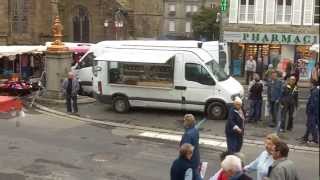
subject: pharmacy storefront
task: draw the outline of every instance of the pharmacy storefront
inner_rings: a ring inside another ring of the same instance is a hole
[[[312,45],[319,43],[319,35],[311,34],[302,34],[280,33],[271,33],[249,32],[236,32],[224,31],[224,41],[228,43],[229,48],[231,56],[231,67],[230,72],[235,76],[244,76],[244,68],[245,62],[251,55],[256,59],[260,57],[263,61],[266,68],[270,63],[275,67],[281,72],[285,71],[286,67],[288,63],[298,63],[301,75],[301,79],[308,79],[308,78],[315,63],[318,56],[314,52],[309,50]]]

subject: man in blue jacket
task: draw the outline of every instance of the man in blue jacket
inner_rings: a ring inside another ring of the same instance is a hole
[[[196,180],[195,177],[195,170],[192,165],[191,159],[193,154],[194,147],[190,144],[188,144],[186,143],[181,146],[179,150],[179,156],[173,163],[170,170],[170,174],[171,180]]]
[[[282,88],[283,84],[281,80],[278,79],[278,74],[274,69],[271,73],[271,77],[268,81],[267,84],[267,95],[269,106],[269,110],[271,118],[271,122],[270,120],[269,125],[271,127],[275,127],[275,126],[278,121],[276,117],[277,117],[279,106],[279,102],[281,95]]]
[[[310,97],[309,97],[307,105],[306,110],[307,117],[306,130],[305,134],[301,139],[303,143],[307,143],[309,139],[309,136],[311,133],[312,137],[312,142],[318,144],[319,142],[318,135],[319,137],[319,130],[316,129],[319,129],[319,100],[320,86],[316,86],[311,89]]]

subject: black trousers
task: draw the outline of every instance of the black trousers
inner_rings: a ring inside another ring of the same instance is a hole
[[[241,135],[226,135],[227,145],[228,152],[235,153],[240,152],[241,148],[242,148],[243,140],[243,136]]]
[[[73,96],[72,95],[68,95],[66,96],[67,112],[72,112],[76,113],[78,112],[77,101],[77,95]]]
[[[255,72],[251,71],[246,71],[246,84],[248,85],[250,80],[251,82],[253,79],[253,73]]]
[[[288,104],[283,107],[282,106],[281,113],[281,123],[280,127],[281,129],[285,129],[287,118],[287,114],[288,116],[288,121],[287,130],[292,130],[293,126],[293,116],[295,105],[291,103],[292,104]]]

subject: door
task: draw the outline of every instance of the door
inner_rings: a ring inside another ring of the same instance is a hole
[[[90,53],[88,53],[78,64],[76,68],[76,76],[80,84],[81,89],[79,90],[82,91],[84,93],[91,93],[92,91],[92,86],[93,76],[92,69],[93,61],[95,57],[92,52]]]
[[[211,97],[213,96],[214,92],[214,86],[215,82],[206,67],[199,63],[201,61],[198,56],[192,53],[185,53],[184,56],[184,66],[183,64],[184,70],[184,84],[186,87],[185,91],[183,91],[182,97],[185,101],[182,105],[183,108],[188,110],[192,110],[203,111],[205,106],[205,102]]]

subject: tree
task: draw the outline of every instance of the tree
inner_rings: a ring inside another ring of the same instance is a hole
[[[201,11],[194,15],[193,14],[192,21],[193,34],[195,38],[200,40],[204,39],[209,41],[210,40],[218,40],[219,38],[219,22],[216,22],[217,16],[218,8],[214,7],[215,8],[201,8]]]

